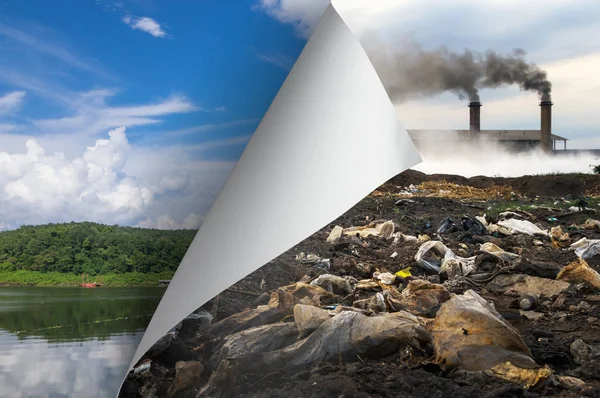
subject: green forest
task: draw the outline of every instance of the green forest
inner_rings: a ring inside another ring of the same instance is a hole
[[[36,282],[49,277],[57,282],[66,281],[70,284],[80,281],[80,274],[87,274],[93,277],[100,275],[105,276],[110,280],[120,279],[135,284],[135,280],[143,281],[156,280],[156,276],[172,275],[175,271],[196,234],[196,230],[161,230],[105,225],[88,222],[53,224],[35,226],[23,226],[15,230],[0,232],[0,285],[4,282],[18,283],[14,276],[19,275],[33,280],[33,284],[44,284]]]

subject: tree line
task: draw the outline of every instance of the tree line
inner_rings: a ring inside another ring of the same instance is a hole
[[[197,230],[162,230],[106,225],[90,222],[70,223],[41,225],[37,226],[23,226],[15,230],[0,232],[0,271],[15,271],[24,270],[42,272],[55,272],[77,274],[85,273],[92,276],[100,274],[122,274],[130,272],[149,273],[158,273],[166,271],[175,271],[196,234]]]

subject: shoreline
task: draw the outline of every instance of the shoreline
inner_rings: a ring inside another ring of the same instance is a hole
[[[54,272],[43,273],[38,271],[21,271],[0,271],[0,288],[11,287],[54,287],[58,288],[75,287],[79,287],[81,282],[81,276],[77,275]],[[158,280],[171,280],[175,272],[164,272],[162,273],[136,273],[112,274],[102,275],[102,284],[101,288],[122,287],[159,287]],[[94,278],[89,279],[94,280]]]

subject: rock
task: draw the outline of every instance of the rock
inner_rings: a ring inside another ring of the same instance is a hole
[[[196,337],[197,334],[202,332],[206,330],[211,325],[213,318],[212,314],[207,312],[199,314],[192,314],[184,319],[181,323],[181,326],[178,333],[178,337],[185,339],[192,337]]]
[[[162,352],[160,355],[156,356],[156,359],[163,364],[168,367],[173,367],[179,361],[187,361],[195,359],[195,353],[189,348],[186,345],[182,340],[178,339],[174,339],[168,349]]]
[[[152,358],[157,356],[161,354],[170,347],[174,339],[174,333],[168,333],[162,337],[148,350],[144,356],[148,358]]]
[[[581,339],[576,339],[570,346],[570,352],[573,357],[575,362],[579,365],[583,365],[591,360],[600,358],[600,349],[596,346],[591,346],[586,343]]]
[[[299,304],[295,306],[293,311],[295,323],[297,327],[300,339],[307,337],[323,323],[332,317],[328,311],[312,306]]]
[[[521,315],[529,320],[538,320],[544,317],[545,316],[543,313],[531,311],[520,310],[520,313]]]
[[[373,270],[373,266],[370,264],[358,263],[356,266],[357,269],[360,273],[365,274],[371,274]]]
[[[167,392],[167,397],[172,398],[178,393],[194,385],[200,377],[204,369],[201,363],[197,361],[178,361],[175,366],[176,374],[172,384]]]
[[[139,392],[137,385],[132,381],[127,379],[123,382],[119,396],[119,398],[141,398]]]
[[[585,386],[585,382],[577,378],[569,376],[557,376],[556,379],[560,386],[566,389],[573,390],[580,390]]]

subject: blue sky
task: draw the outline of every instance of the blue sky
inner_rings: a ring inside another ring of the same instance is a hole
[[[0,180],[0,186],[4,189],[1,227],[11,228],[21,224],[84,219],[157,227],[196,227],[276,94],[306,42],[294,26],[273,19],[259,1],[175,0],[128,0],[116,2],[107,0],[74,0],[49,3],[42,0],[7,0],[0,4],[0,170],[9,171]],[[26,149],[27,139],[37,149]],[[180,195],[186,206],[175,204]]]
[[[76,101],[76,94],[97,90],[94,100],[103,101],[110,107],[137,106],[175,99],[173,114],[161,116],[162,123],[151,124],[152,120],[134,122],[145,128],[131,128],[128,135],[132,144],[152,142],[161,132],[166,142],[174,140],[188,144],[198,143],[251,133],[263,115],[304,44],[294,33],[291,27],[279,23],[253,7],[252,1],[229,1],[228,5],[215,1],[129,1],[114,3],[104,0],[54,2],[51,8],[46,1],[4,1],[0,22],[0,43],[3,55],[1,63],[2,70],[0,91],[27,90],[27,100],[14,122],[35,122],[26,131],[30,133],[64,132],[73,127],[62,123],[36,125],[36,121],[74,116],[73,106],[67,101]],[[179,130],[206,124],[220,125],[243,120],[248,123],[220,129],[219,134],[193,133],[170,138],[164,131]],[[123,21],[127,18],[153,18],[159,26],[158,34],[134,29]],[[92,128],[92,133],[103,133]]]
[[[1,0],[0,9],[0,229],[47,222],[87,220],[159,228],[198,227],[330,0],[124,0],[63,0],[50,3],[40,0]],[[484,3],[473,0],[334,0],[333,4],[360,41],[368,31],[393,39],[411,36],[427,49],[443,46],[458,51],[468,48],[479,52],[491,49],[503,53],[517,47],[527,51],[527,59],[546,70],[553,85],[553,131],[570,139],[569,148],[600,148],[597,108],[600,85],[600,4],[595,0],[529,0],[488,0]],[[511,86],[496,90],[482,90],[482,129],[539,129],[538,96]],[[434,97],[395,104],[401,121],[408,129],[461,129],[469,127],[467,104],[448,92]]]

